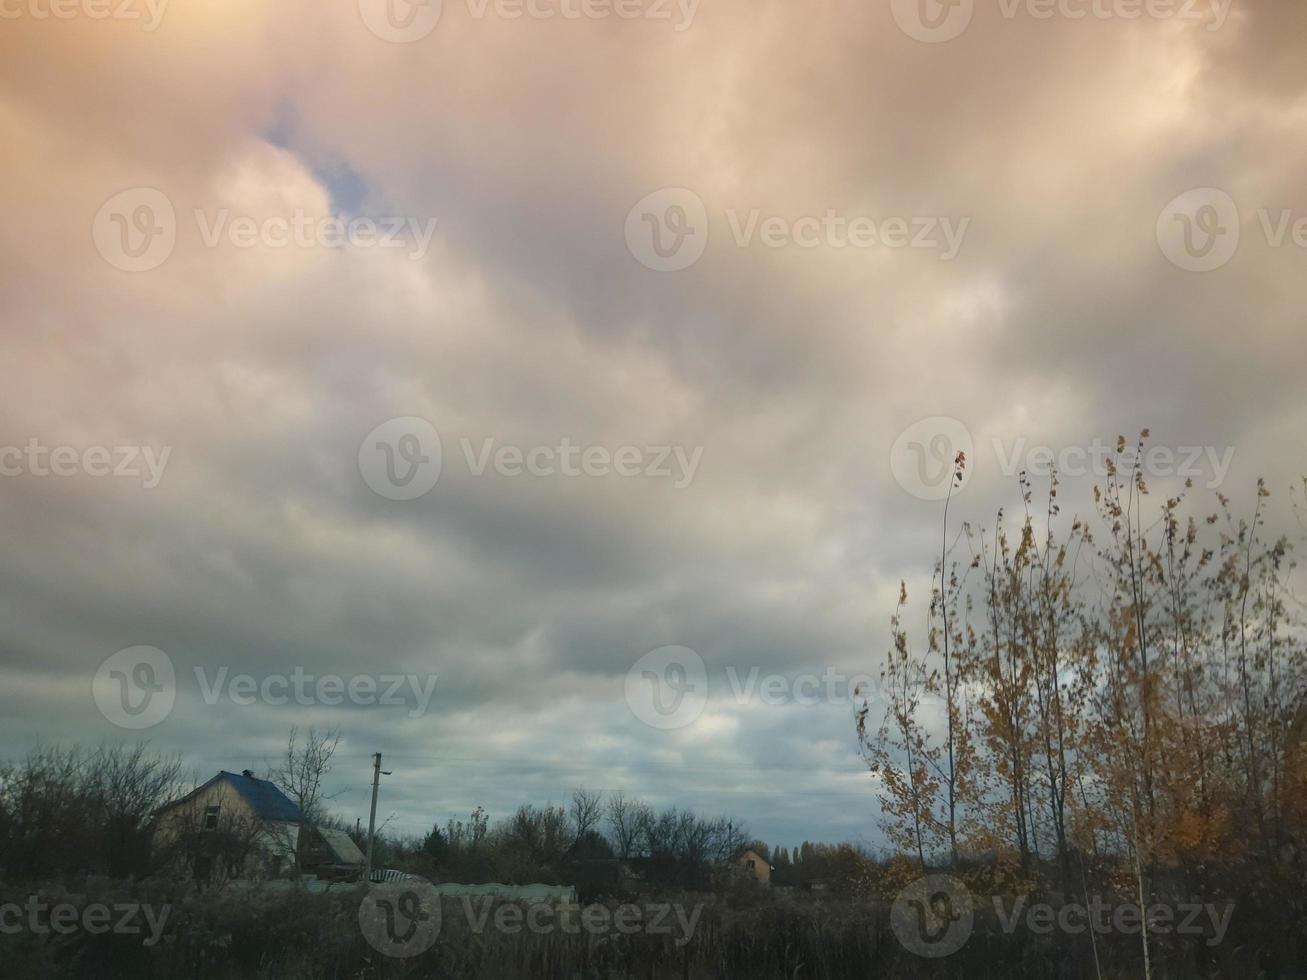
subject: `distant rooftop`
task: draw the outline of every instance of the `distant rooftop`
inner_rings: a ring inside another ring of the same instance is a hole
[[[365,856],[352,839],[343,831],[327,828],[319,828],[318,833],[339,863],[348,865],[363,864]]]
[[[297,822],[303,821],[303,815],[298,806],[292,801],[272,782],[255,777],[250,770],[245,770],[239,775],[222,770],[215,779],[225,778],[232,784],[251,807],[259,818],[266,820]]]
[[[303,815],[298,806],[285,795],[274,783],[254,776],[250,769],[238,774],[223,770],[206,782],[181,798],[161,808],[168,809],[184,802],[219,781],[223,781],[232,786],[249,805],[256,816],[262,820],[298,823],[303,821]]]

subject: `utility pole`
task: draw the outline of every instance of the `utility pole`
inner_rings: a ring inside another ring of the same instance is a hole
[[[374,755],[374,772],[367,843],[366,860],[364,874],[364,881],[365,885],[370,883],[373,864],[373,850],[376,812],[379,786],[379,779],[381,775],[390,775],[390,772],[382,772],[381,767],[381,753],[377,751]]]

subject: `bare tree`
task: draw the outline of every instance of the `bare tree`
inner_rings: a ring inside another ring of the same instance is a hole
[[[651,813],[649,806],[638,799],[627,797],[621,790],[610,795],[606,808],[606,815],[610,833],[610,838],[618,857],[625,860],[638,855],[643,850],[644,840],[644,827]]]
[[[132,746],[101,747],[90,759],[87,775],[89,796],[97,805],[106,871],[111,875],[121,876],[146,866],[149,859],[149,823],[155,810],[178,793],[183,784],[181,757],[151,754],[146,743],[138,743]]]
[[[325,803],[340,793],[325,794],[322,785],[323,779],[331,770],[331,761],[341,738],[339,727],[331,727],[323,731],[311,727],[301,744],[297,727],[291,727],[285,754],[278,765],[269,767],[268,776],[299,808],[307,825],[318,825],[325,815]]]
[[[101,747],[90,751],[79,747],[37,747],[21,763],[0,767],[0,872],[26,876],[46,875],[64,871],[94,870],[116,876],[148,873],[151,816],[160,805],[177,795],[181,787],[179,758],[151,753],[145,743]]]
[[[637,811],[639,828],[653,866],[652,873],[663,882],[676,882],[687,888],[706,881],[710,866],[732,859],[754,839],[744,827],[724,818],[713,819],[700,816],[687,809],[668,809],[657,813],[650,807],[640,805]]]
[[[573,792],[569,815],[572,821],[575,838],[579,841],[597,828],[603,818],[603,802],[601,793],[589,791],[583,788],[578,788]]]

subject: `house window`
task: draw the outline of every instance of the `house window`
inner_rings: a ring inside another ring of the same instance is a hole
[[[204,830],[217,830],[218,824],[220,805],[215,804],[206,807],[204,819]]]
[[[746,859],[747,866],[750,871],[756,871],[754,859]]]

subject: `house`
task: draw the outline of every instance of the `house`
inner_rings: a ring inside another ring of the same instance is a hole
[[[301,870],[324,880],[357,880],[361,878],[366,856],[345,831],[322,827],[303,827],[300,834],[299,863]]]
[[[246,770],[238,775],[224,770],[183,797],[156,810],[153,846],[161,864],[176,868],[202,882],[240,878],[277,878],[295,873],[303,816],[299,808],[274,784]]]
[[[753,848],[745,848],[736,859],[735,863],[758,882],[765,885],[770,884],[770,880],[772,868],[768,861],[764,858]]]

